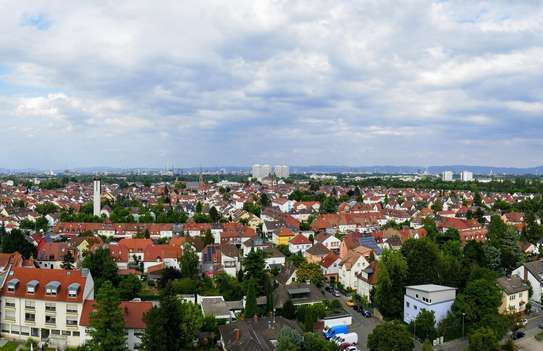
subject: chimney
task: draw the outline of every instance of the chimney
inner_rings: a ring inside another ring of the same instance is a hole
[[[234,342],[239,342],[240,338],[240,329],[236,328],[236,330],[235,328],[233,332],[234,334]]]

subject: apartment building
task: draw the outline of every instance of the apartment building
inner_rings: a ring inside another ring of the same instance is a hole
[[[63,348],[68,347],[76,347],[84,343],[85,329],[79,322],[85,301],[94,299],[94,284],[91,274],[86,270],[79,271],[75,270],[51,269],[16,267],[9,271],[5,279],[1,292],[1,306],[0,329],[2,337],[13,339],[26,340],[30,338],[46,342],[52,346]]]
[[[446,317],[452,306],[455,300],[456,294],[456,288],[432,284],[426,284],[422,285],[406,286],[406,292],[404,296],[404,322],[409,323],[417,317],[421,310],[428,310],[434,312],[436,324],[437,324]]]

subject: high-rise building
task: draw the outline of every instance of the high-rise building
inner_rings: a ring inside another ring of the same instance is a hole
[[[473,173],[469,171],[462,171],[460,174],[461,181],[467,182],[472,181],[473,181]]]
[[[442,180],[445,181],[453,181],[453,172],[451,171],[444,171],[442,174]]]
[[[252,177],[257,179],[260,180],[264,178],[269,176],[272,172],[272,167],[269,165],[264,165],[256,164],[252,166]]]
[[[101,181],[99,178],[95,178],[93,184],[93,212],[94,216],[100,216],[101,208]]]
[[[289,176],[289,170],[288,166],[284,165],[277,165],[276,167],[275,165],[274,174],[279,178],[288,178]]]

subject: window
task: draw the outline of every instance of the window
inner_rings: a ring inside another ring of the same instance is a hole
[[[509,299],[511,300],[515,300],[516,299],[516,295],[515,294],[511,294],[513,295],[510,295]]]
[[[56,324],[56,318],[55,316],[47,315],[45,317],[45,323],[48,324]]]
[[[51,334],[54,335],[60,335],[60,330],[53,329],[52,331],[51,329]]]
[[[74,336],[78,336],[79,337],[80,336],[80,332],[76,331],[78,332],[75,331],[71,334]]]
[[[78,324],[77,320],[75,319],[67,319],[66,321],[66,325],[69,326],[77,326]]]
[[[30,331],[29,327],[21,326],[21,335],[23,335],[28,336],[30,332]]]
[[[78,313],[78,309],[77,305],[69,304],[67,304],[66,307],[66,313]]]
[[[4,317],[6,320],[15,321],[15,311],[13,310],[5,310]]]
[[[419,308],[415,305],[414,304],[414,309],[417,310]]]
[[[71,332],[70,334],[70,331],[62,331],[62,335],[65,336],[70,336]]]
[[[31,328],[31,336],[36,337],[40,336],[39,335],[39,328]]]
[[[27,313],[29,312],[25,313],[25,321],[28,322],[35,322],[35,314],[33,313]]]
[[[11,308],[15,308],[15,301],[13,300],[6,300],[5,305],[5,307]]]
[[[9,331],[9,325],[7,324],[1,324],[0,328],[2,332],[6,332],[7,334]]]
[[[35,302],[31,300],[25,300],[25,309],[31,310],[35,310]]]
[[[406,307],[410,307],[410,304],[407,300],[406,303]]]
[[[56,305],[53,303],[47,303],[46,302],[45,307],[46,312],[56,312]]]

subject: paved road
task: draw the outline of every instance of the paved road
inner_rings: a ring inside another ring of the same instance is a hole
[[[515,341],[515,343],[519,348],[520,351],[539,351],[543,350],[543,342],[538,341],[533,337],[542,331],[539,327],[539,323],[543,322],[543,315],[539,315],[528,319],[528,323],[524,330],[526,334],[522,339]]]
[[[335,297],[327,292],[326,291],[325,296],[329,299],[336,299],[340,301],[345,310],[352,314],[352,325],[350,326],[350,330],[357,333],[359,338],[358,347],[361,350],[367,350],[367,340],[368,336],[376,326],[382,322],[375,318],[364,318],[361,314],[350,307],[346,305],[347,297],[342,295],[339,297]]]

